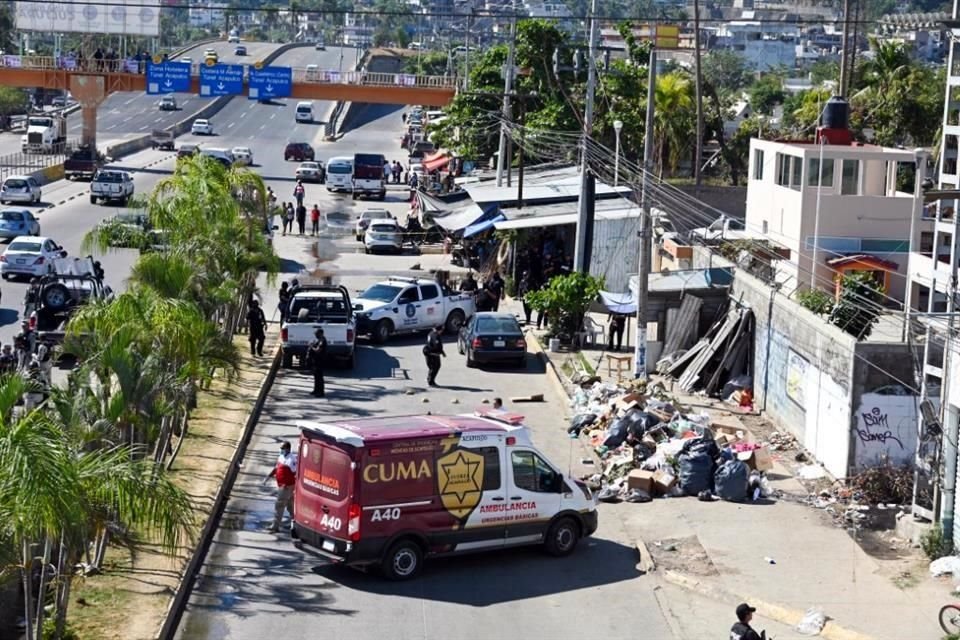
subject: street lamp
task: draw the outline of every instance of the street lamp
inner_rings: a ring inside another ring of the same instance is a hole
[[[623,122],[619,120],[615,120],[613,123],[615,134],[615,173],[614,186],[618,187],[620,155],[620,136],[623,126]]]

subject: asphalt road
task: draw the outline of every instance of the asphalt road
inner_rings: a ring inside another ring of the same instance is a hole
[[[195,94],[174,94],[180,108],[176,111],[160,112],[157,107],[158,96],[147,95],[143,93],[119,92],[110,95],[98,109],[98,146],[102,148],[119,141],[147,133],[153,129],[161,129],[176,123],[202,108],[211,98],[202,98]],[[183,55],[192,57],[195,63],[201,62],[203,51],[209,48],[216,50],[222,62],[238,62],[251,63],[267,55],[282,45],[274,43],[243,43],[247,48],[248,56],[236,56],[234,52],[236,44],[219,42],[211,44],[200,45],[189,50]],[[0,157],[19,152],[21,133],[3,132],[0,136]],[[68,139],[78,139],[83,131],[80,111],[68,115]]]

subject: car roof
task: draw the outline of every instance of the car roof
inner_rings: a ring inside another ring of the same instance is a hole
[[[523,417],[517,414],[501,413],[497,418],[474,415],[441,416],[431,415],[421,415],[368,418],[321,423],[309,421],[298,421],[297,424],[303,431],[325,436],[356,447],[377,443],[398,440],[457,436],[463,433],[482,432],[503,434],[525,432],[526,428],[522,424]]]
[[[41,244],[49,240],[53,240],[49,237],[41,236],[33,236],[25,235],[16,237],[10,242],[25,241],[34,241]]]
[[[474,315],[478,318],[508,318],[512,320],[516,320],[516,316],[510,313],[498,312],[479,312]]]
[[[197,123],[205,123],[210,121],[206,118],[198,118],[194,121],[195,125]]]
[[[396,220],[388,218],[379,218],[370,220],[370,225],[372,226],[378,224],[388,224],[392,226],[399,226],[399,224]]]
[[[294,293],[294,298],[299,297],[328,298],[342,299],[343,295],[342,292],[329,290],[299,290]]]
[[[25,180],[33,176],[31,176],[20,174],[13,174],[15,175],[10,175],[5,178],[4,181],[15,179],[18,179]]]

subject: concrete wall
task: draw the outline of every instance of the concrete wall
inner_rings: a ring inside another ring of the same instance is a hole
[[[719,186],[701,186],[699,198],[710,206],[720,210],[735,218],[744,218],[746,214],[747,187]],[[680,190],[690,195],[695,195],[695,187],[691,185],[678,185]]]

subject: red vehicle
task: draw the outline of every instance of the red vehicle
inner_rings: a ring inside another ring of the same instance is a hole
[[[284,153],[284,161],[311,161],[315,160],[315,154],[314,150],[308,143],[302,142],[293,142],[286,145]]]
[[[353,420],[324,424],[302,421],[295,503],[294,536],[300,548],[309,547],[332,561],[354,566],[379,566],[390,580],[409,579],[421,571],[425,557],[542,543],[550,554],[561,557],[573,552],[580,538],[591,535],[597,528],[596,502],[585,484],[566,475],[534,448],[521,416],[490,410],[482,414],[451,416],[407,416]]]

